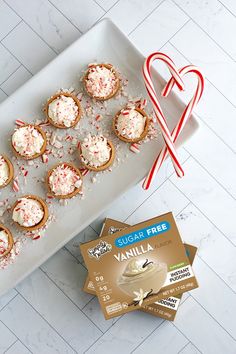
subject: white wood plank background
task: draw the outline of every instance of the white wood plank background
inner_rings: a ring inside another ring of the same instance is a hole
[[[78,247],[79,242],[96,238],[101,226],[103,215],[18,286],[0,299],[0,353],[16,354],[33,353],[113,353],[172,353],[191,354],[198,353],[227,354],[236,354],[236,254],[235,250],[236,238],[236,176],[236,141],[234,133],[236,129],[236,40],[236,0],[163,0],[0,0],[0,102],[7,97],[65,48],[104,16],[111,18],[145,54],[160,49],[171,55],[180,66],[191,62],[202,67],[206,76],[206,87],[205,94],[197,109],[197,114],[202,128],[181,150],[180,154],[187,176],[181,180],[177,179],[168,160],[159,173],[157,184],[145,193],[138,185],[116,201],[106,215],[132,224],[157,214],[172,210],[177,218],[184,240],[199,246],[199,251],[195,263],[195,269],[201,287],[184,296],[175,323],[169,323],[143,313],[136,312],[108,321],[104,320],[96,298],[80,291],[87,273]]]

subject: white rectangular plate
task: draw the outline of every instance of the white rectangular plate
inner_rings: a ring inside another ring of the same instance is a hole
[[[0,152],[11,156],[9,139],[14,127],[15,120],[20,119],[29,122],[38,117],[43,119],[42,106],[46,99],[61,87],[67,88],[80,85],[78,77],[90,62],[109,62],[119,69],[129,81],[128,92],[133,96],[141,95],[146,96],[145,88],[142,80],[141,69],[144,59],[143,55],[138,51],[128,39],[110,20],[106,19],[99,23],[80,38],[0,105]],[[150,167],[154,158],[164,143],[161,139],[143,145],[140,154],[132,154],[120,165],[110,173],[103,174],[99,184],[91,184],[84,200],[78,198],[72,199],[66,207],[56,207],[57,221],[50,224],[45,236],[36,241],[28,242],[17,258],[15,263],[0,271],[0,295],[7,291],[28,275],[99,216],[108,206],[112,202],[123,193],[142,179]],[[170,128],[175,125],[183,109],[183,103],[173,94],[168,101],[162,101],[163,109],[168,113]],[[30,183],[23,187],[22,193],[34,193],[45,197],[45,190],[42,184],[32,183],[32,178]],[[181,143],[191,136],[199,126],[193,115],[181,137]],[[163,79],[155,72],[155,79],[158,91],[163,87]],[[44,177],[45,171],[49,164],[43,171],[39,168],[37,173],[40,178]],[[0,194],[0,201],[9,192],[8,187]],[[114,114],[118,106],[114,105]],[[128,150],[125,143],[122,148]]]

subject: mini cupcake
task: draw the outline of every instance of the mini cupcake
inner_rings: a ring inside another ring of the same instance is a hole
[[[124,108],[118,112],[114,118],[113,123],[113,129],[118,138],[126,142],[131,143],[137,142],[145,138],[148,132],[149,121],[148,117],[144,111],[138,108]]]
[[[48,173],[46,181],[49,191],[53,196],[60,199],[64,199],[71,198],[80,192],[82,187],[82,176],[79,170],[73,165],[69,163],[60,163],[51,169]]]
[[[12,136],[12,140],[11,142],[14,152],[17,156],[22,158],[28,160],[34,159],[43,154],[46,148],[46,136],[43,130],[38,126],[28,124],[30,125],[25,125],[20,127],[16,129]]]
[[[48,218],[48,209],[46,203],[40,197],[33,195],[27,195],[18,199],[13,206],[12,211],[12,218],[15,223],[22,229],[26,230],[31,231],[42,228],[45,224]]]
[[[65,129],[73,127],[77,124],[81,117],[82,108],[80,102],[77,97],[67,92],[60,92],[55,95],[49,99],[46,105],[45,109],[45,113],[47,118],[51,125],[55,126],[56,128]]]
[[[9,229],[7,229],[4,225],[0,224],[0,259],[8,255],[12,249],[13,245],[14,244],[12,235]]]
[[[120,80],[117,73],[114,68],[111,64],[93,64],[95,65],[90,65],[85,75],[83,80],[85,89],[88,95],[94,99],[103,101],[112,98],[118,91],[120,87]]]
[[[112,143],[109,141],[102,135],[91,135],[89,134],[83,141],[80,145],[79,152],[82,163],[87,169],[95,171],[102,171],[106,169],[113,163],[115,155],[115,149]]]
[[[0,155],[0,189],[3,188],[9,184],[13,178],[14,172],[13,166],[11,162],[6,156]]]

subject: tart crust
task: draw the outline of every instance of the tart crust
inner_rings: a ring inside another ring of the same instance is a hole
[[[110,64],[100,63],[102,64],[95,64],[90,66],[86,72],[84,77],[83,80],[84,87],[86,91],[86,92],[90,97],[95,99],[98,101],[104,101],[109,99],[115,96],[119,90],[120,88],[120,79],[116,71],[112,65]],[[114,74],[117,80],[117,82],[116,86],[112,92],[109,95],[101,97],[96,96],[91,93],[87,90],[87,86],[86,82],[88,78],[89,70],[93,67],[98,67],[96,66],[103,67],[104,67],[112,71]]]
[[[100,166],[96,167],[86,164],[81,160],[82,166],[89,170],[99,172],[99,171],[103,171],[110,167],[112,164],[114,160],[115,156],[115,148],[112,142],[111,141],[107,141],[107,143],[111,149],[110,154],[110,159],[104,164]],[[81,147],[79,152],[80,158],[81,156]]]
[[[11,144],[14,154],[18,157],[22,158],[26,160],[31,160],[36,158],[40,156],[45,152],[47,143],[46,135],[42,128],[37,125],[29,124],[25,124],[24,126],[17,128],[19,129],[23,127],[24,127],[28,126],[33,127],[40,133],[44,140],[44,142],[41,149],[40,153],[37,153],[31,156],[26,156],[28,155],[18,153],[15,149],[12,143],[12,138],[11,140]]]
[[[33,231],[41,228],[46,224],[49,214],[48,208],[46,202],[41,198],[35,195],[24,195],[17,200],[12,207],[12,213],[14,209],[15,208],[22,198],[32,199],[37,201],[38,202],[39,202],[42,207],[44,214],[43,218],[42,219],[38,224],[31,226],[27,227],[19,224],[20,223],[14,222],[20,229],[27,231]]]
[[[70,93],[62,91],[54,95],[48,100],[44,109],[45,114],[48,122],[53,126],[60,129],[69,129],[77,125],[77,124],[81,118],[82,113],[82,109],[81,104],[78,98],[74,95]],[[71,97],[74,101],[76,104],[78,108],[78,112],[77,117],[76,117],[74,122],[72,123],[70,127],[66,127],[65,125],[56,123],[49,117],[48,112],[49,104],[59,97],[62,96]]]
[[[2,185],[0,185],[0,189],[6,187],[12,180],[14,176],[14,169],[13,165],[9,159],[4,155],[1,154],[2,158],[4,159],[8,166],[9,171],[9,175],[7,181]]]
[[[53,166],[48,172],[47,174],[46,181],[47,188],[50,194],[56,198],[59,199],[69,199],[73,197],[79,193],[81,191],[83,182],[83,178],[79,169],[72,164],[67,162],[63,162]],[[69,167],[75,171],[77,175],[79,175],[80,178],[82,182],[81,186],[79,188],[75,188],[75,189],[72,193],[65,195],[57,195],[51,190],[49,180],[50,177],[55,168],[62,165],[64,165]]]
[[[114,132],[119,139],[127,143],[133,143],[138,142],[144,139],[147,135],[150,122],[148,117],[144,110],[143,110],[139,108],[134,108],[134,109],[146,118],[144,129],[140,137],[133,139],[129,139],[121,135],[118,131],[116,127],[117,120],[122,110],[118,111],[113,120],[113,122],[112,127]]]
[[[7,228],[2,224],[0,224],[0,231],[5,231],[7,233],[8,237],[8,247],[6,251],[2,254],[0,255],[0,259],[7,256],[9,254],[13,247],[14,243],[13,237],[12,234],[8,228]]]

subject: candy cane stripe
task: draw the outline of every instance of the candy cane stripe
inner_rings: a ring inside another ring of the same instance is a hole
[[[154,111],[158,122],[161,128],[162,134],[171,157],[175,169],[178,176],[182,177],[184,174],[183,170],[177,156],[176,150],[173,143],[167,124],[166,120],[159,104],[156,93],[150,74],[151,67],[153,60],[158,59],[164,61],[167,65],[170,71],[175,82],[180,89],[183,89],[183,83],[178,71],[173,62],[169,57],[162,53],[157,52],[150,55],[145,61],[143,68],[143,74],[146,88],[153,105]]]
[[[182,77],[188,73],[193,73],[197,75],[198,81],[197,87],[193,97],[188,104],[185,109],[178,123],[172,132],[171,136],[174,143],[178,137],[185,125],[191,115],[193,110],[198,103],[201,98],[204,88],[204,79],[202,74],[199,69],[192,65],[182,68],[179,72]],[[168,153],[167,147],[164,147],[154,162],[153,166],[150,170],[148,175],[144,181],[143,186],[144,189],[148,189],[155,176],[162,164],[166,157]],[[175,79],[171,78],[164,89],[162,93],[165,98],[169,94],[175,83]]]

